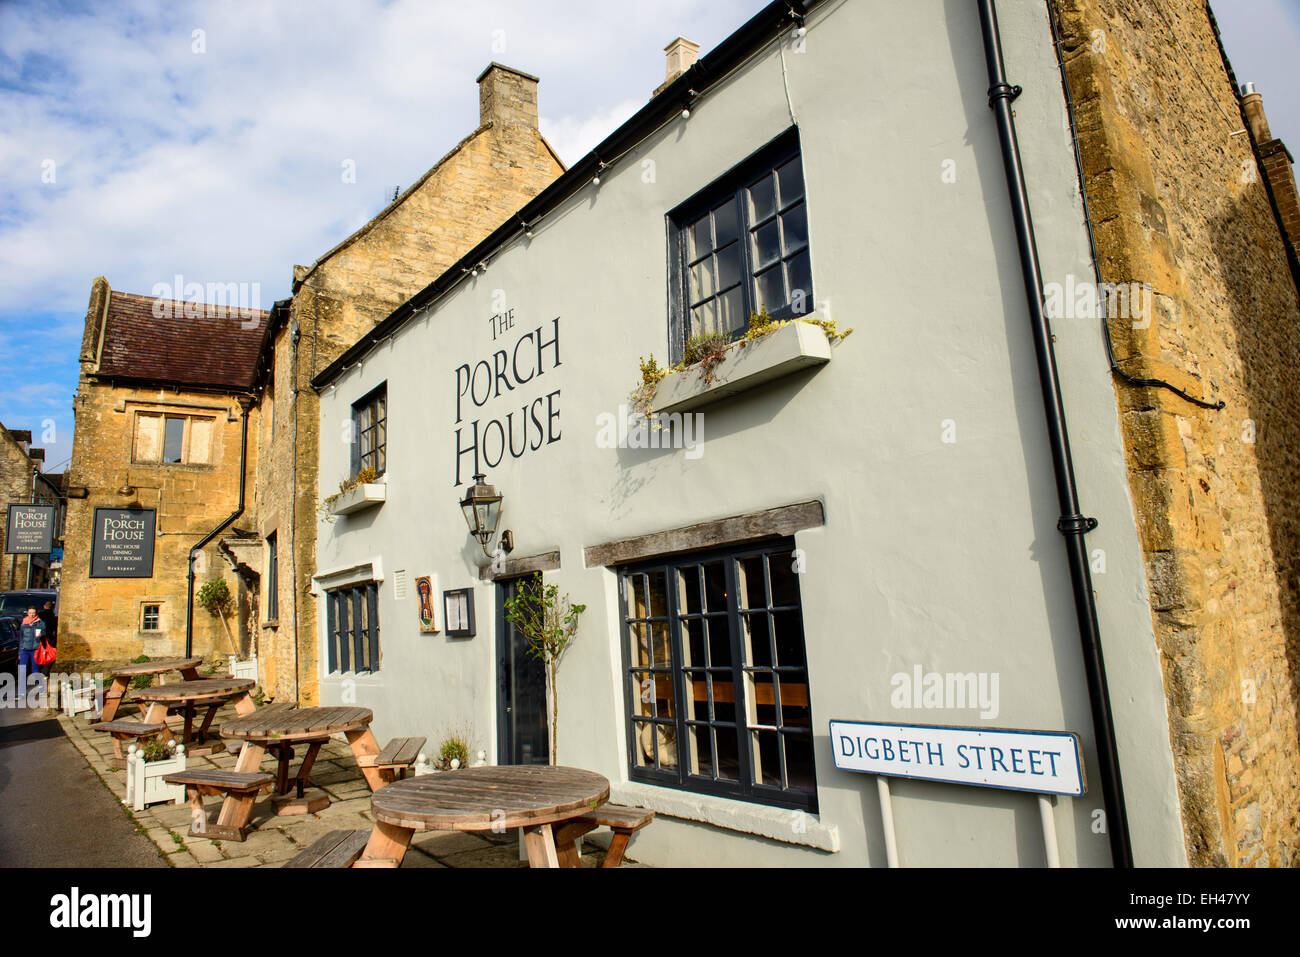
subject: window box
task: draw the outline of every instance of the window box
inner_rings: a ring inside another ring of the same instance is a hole
[[[664,414],[688,411],[751,389],[800,370],[824,364],[831,359],[830,343],[822,328],[812,323],[797,321],[780,327],[768,334],[748,342],[739,342],[729,347],[722,361],[715,366],[708,381],[703,378],[698,364],[668,375],[660,383],[650,404],[654,412]]]
[[[386,483],[367,483],[358,485],[348,491],[340,493],[330,502],[329,509],[331,515],[347,515],[374,506],[382,504],[386,499]]]

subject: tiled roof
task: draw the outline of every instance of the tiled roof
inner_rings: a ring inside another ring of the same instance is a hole
[[[111,292],[97,374],[102,377],[162,382],[180,385],[217,387],[243,391],[252,388],[259,346],[266,324],[268,312],[188,302],[177,302],[115,291]]]

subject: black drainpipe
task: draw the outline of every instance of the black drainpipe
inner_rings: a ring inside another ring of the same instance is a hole
[[[188,564],[188,588],[186,630],[185,657],[191,657],[193,652],[193,617],[195,576],[194,567],[195,556],[209,543],[243,513],[245,505],[246,466],[248,417],[252,401],[240,399],[242,410],[239,499],[237,508],[230,515],[190,549]]]
[[[1086,532],[1096,527],[1096,519],[1085,518],[1080,512],[1061,392],[1049,325],[1044,309],[1042,278],[1011,104],[1022,90],[1007,83],[994,0],[977,0],[990,85],[989,103],[997,122],[1030,315],[1061,515],[1056,526],[1065,538],[1088,688],[1113,865],[1131,869],[1133,860],[1114,729],[1085,540]]]

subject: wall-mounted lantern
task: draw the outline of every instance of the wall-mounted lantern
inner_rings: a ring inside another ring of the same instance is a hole
[[[464,498],[460,503],[470,534],[478,540],[486,557],[493,557],[488,545],[496,534],[501,515],[503,496],[492,487],[484,483],[484,474],[477,472],[474,476],[475,483],[467,492]],[[508,553],[514,547],[511,531],[507,530],[502,533],[501,548]]]

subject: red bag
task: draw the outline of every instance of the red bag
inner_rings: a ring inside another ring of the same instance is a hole
[[[45,641],[43,639],[34,653],[34,659],[37,664],[42,666],[52,664],[56,658],[56,648]]]

